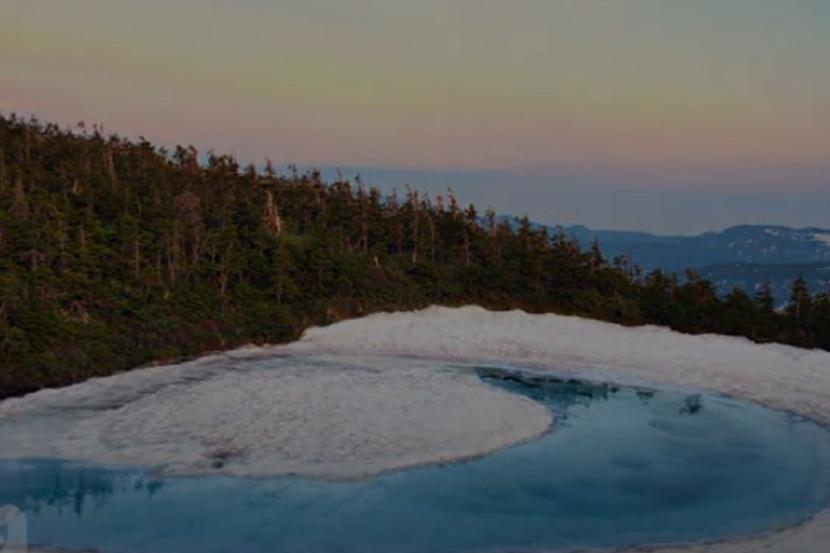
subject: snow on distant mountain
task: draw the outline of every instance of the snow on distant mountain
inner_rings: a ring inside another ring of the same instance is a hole
[[[609,259],[619,255],[629,255],[633,261],[646,269],[661,268],[665,270],[680,271],[687,268],[729,263],[794,264],[830,261],[830,230],[810,228],[800,229],[779,226],[744,225],[729,228],[721,232],[712,232],[694,236],[659,236],[636,232],[593,230],[582,227],[569,227],[564,229],[566,233],[578,239],[584,246],[597,239]]]
[[[825,244],[830,248],[830,231],[818,230],[813,234],[813,240],[821,242]]]
[[[647,271],[657,269],[681,273],[691,268],[717,283],[721,291],[727,292],[736,286],[751,293],[766,281],[771,284],[779,300],[785,300],[790,286],[795,277],[804,276],[813,292],[830,290],[830,229],[812,228],[797,229],[784,226],[764,225],[743,225],[728,228],[720,232],[709,232],[693,236],[664,236],[634,231],[598,230],[579,225],[566,227],[547,226],[552,233],[561,231],[579,241],[583,247],[589,247],[596,239],[608,260],[623,255]],[[515,225],[516,217],[504,216],[500,218]]]

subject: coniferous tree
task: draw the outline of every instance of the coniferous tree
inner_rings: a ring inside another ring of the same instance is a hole
[[[280,175],[268,161],[261,172],[251,165],[242,168],[232,156],[208,153],[202,164],[195,148],[181,145],[170,152],[146,142],[104,136],[102,127],[81,125],[76,132],[13,117],[0,117],[0,395],[59,385],[148,363],[251,342],[282,341],[294,338],[308,326],[380,310],[411,309],[438,303],[454,305],[473,303],[496,309],[519,308],[582,315],[629,324],[660,324],[688,332],[718,332],[742,335],[757,340],[830,348],[830,301],[825,293],[812,299],[802,278],[794,284],[792,299],[785,313],[776,313],[770,289],[761,289],[754,299],[739,291],[720,298],[712,284],[691,273],[683,280],[657,270],[642,277],[639,268],[622,259],[608,264],[598,243],[585,252],[573,238],[532,225],[527,217],[512,222],[498,219],[490,208],[481,219],[474,205],[461,206],[453,193],[432,200],[408,188],[404,199],[341,178],[326,184],[318,171],[302,174],[294,167]]]
[[[754,299],[758,309],[761,314],[766,316],[772,314],[775,306],[775,302],[772,288],[769,282],[764,282],[756,293]]]
[[[796,322],[800,322],[808,318],[811,313],[812,301],[807,284],[803,277],[800,276],[792,283],[790,301],[786,311],[794,318]]]

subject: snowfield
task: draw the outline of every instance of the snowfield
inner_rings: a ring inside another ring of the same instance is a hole
[[[433,307],[419,312],[380,314],[323,328],[310,329],[299,342],[287,347],[294,351],[345,350],[382,353],[392,352],[479,361],[549,370],[585,378],[628,384],[650,383],[665,387],[703,389],[739,397],[805,416],[830,426],[830,352],[803,350],[781,345],[757,345],[745,339],[712,335],[690,336],[659,327],[627,327],[586,319],[548,314],[534,315],[519,311],[491,312],[478,307],[451,308]],[[825,553],[830,543],[830,510],[826,510],[800,526],[754,538],[678,547],[636,549],[636,551],[731,553]]]
[[[225,471],[234,474],[302,474],[345,478],[369,475],[383,470],[476,455],[539,435],[551,424],[550,415],[533,402],[489,387],[472,374],[427,360],[433,358],[527,368],[622,384],[647,384],[676,389],[704,389],[755,401],[830,424],[830,353],[775,345],[756,345],[744,339],[709,335],[691,336],[656,327],[629,328],[575,317],[487,311],[478,307],[432,308],[417,312],[380,314],[307,331],[301,340],[283,347],[251,348],[180,365],[138,371],[0,403],[0,422],[5,456],[43,455],[102,461],[165,465],[173,472]],[[664,549],[718,553],[824,553],[830,540],[830,510],[795,528],[751,539]],[[243,361],[255,368],[228,370],[228,365]],[[410,355],[412,359],[390,363],[387,355]],[[343,355],[353,355],[348,367],[342,368]],[[319,360],[303,366],[302,358]]]
[[[758,345],[746,339],[713,335],[692,336],[653,326],[627,327],[586,319],[548,314],[534,315],[519,311],[493,312],[477,307],[451,308],[433,307],[419,312],[380,314],[307,331],[300,341],[285,347],[285,351],[300,352],[330,351],[370,353],[392,353],[538,368],[595,380],[629,384],[659,384],[672,388],[700,388],[755,401],[775,408],[797,412],[830,426],[830,352],[799,349],[781,345]]]
[[[474,372],[416,360],[306,356],[301,359],[274,357],[258,358],[255,349],[178,365],[139,370],[66,388],[46,391],[0,404],[0,457],[54,457],[100,463],[157,467],[165,474],[190,475],[220,473],[242,476],[296,475],[335,479],[362,478],[388,470],[479,456],[541,435],[553,423],[549,410],[534,401],[484,384]]]

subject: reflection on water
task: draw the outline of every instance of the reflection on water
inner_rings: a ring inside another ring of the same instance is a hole
[[[120,494],[145,494],[150,497],[160,492],[166,481],[138,472],[115,471],[57,460],[28,460],[4,462],[0,472],[3,476],[1,488],[4,502],[14,504],[32,513],[39,513],[47,509],[53,509],[59,513],[72,513],[79,516],[102,509],[113,496]]]
[[[620,390],[619,386],[603,383],[595,383],[571,379],[565,379],[554,376],[536,374],[498,368],[489,368],[483,367],[478,369],[479,376],[484,380],[530,397],[546,404],[562,416],[567,416],[568,408],[578,405],[588,407],[592,402],[605,400]],[[653,398],[654,391],[637,390],[637,394],[643,393]]]
[[[557,413],[556,429],[541,439],[467,462],[390,473],[362,482],[324,482],[290,478],[246,479],[216,476],[200,478],[161,478],[142,470],[109,469],[53,460],[0,461],[0,502],[17,504],[27,512],[32,542],[46,545],[127,553],[265,552],[372,553],[456,552],[605,546],[710,539],[792,523],[819,510],[827,498],[829,434],[816,425],[793,416],[717,396],[668,393],[536,376],[484,367],[478,372],[486,382],[536,399]]]

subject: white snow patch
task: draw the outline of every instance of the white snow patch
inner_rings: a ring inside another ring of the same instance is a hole
[[[285,347],[286,351],[339,351],[388,353],[392,352],[448,358],[492,361],[542,367],[577,373],[581,376],[627,383],[646,382],[676,386],[702,388],[739,396],[778,408],[795,411],[830,424],[830,352],[800,349],[781,345],[758,345],[746,339],[713,335],[689,335],[654,326],[628,327],[587,319],[550,314],[534,315],[519,311],[493,312],[477,307],[451,308],[433,307],[419,312],[380,314],[307,331],[300,341]]]
[[[631,328],[575,317],[552,315],[533,315],[518,311],[493,313],[477,307],[454,309],[434,307],[419,312],[383,314],[309,330],[300,342],[289,346],[289,350],[309,351],[333,349],[341,350],[406,353],[481,360],[566,371],[588,379],[602,379],[624,383],[650,382],[672,387],[693,387],[741,397],[806,416],[830,425],[830,352],[799,349],[781,345],[758,345],[744,339],[712,335],[691,336],[652,326]],[[650,551],[686,553],[695,552],[718,553],[824,553],[830,540],[830,510],[826,510],[798,527],[758,537]]]
[[[53,457],[112,464],[153,466],[168,474],[223,473],[244,476],[298,475],[337,479],[360,478],[388,470],[473,457],[536,437],[548,430],[552,421],[550,411],[530,399],[503,391],[482,382],[474,372],[422,360],[325,357],[241,359],[238,351],[232,356],[136,371],[0,403],[0,458]],[[267,351],[248,350],[243,357],[267,355]]]
[[[435,362],[384,358],[389,354],[476,361],[572,373],[580,377],[630,384],[649,383],[671,387],[698,388],[743,397],[830,424],[830,353],[775,345],[758,345],[744,339],[711,335],[691,336],[652,326],[631,328],[575,317],[487,311],[478,307],[450,308],[433,307],[419,312],[380,314],[310,330],[294,345],[244,351],[244,357],[259,356],[263,365],[287,363],[273,355],[318,356],[330,352],[359,354],[361,360],[345,371],[342,362],[310,368],[305,366],[262,369],[263,375],[227,371],[236,353],[181,365],[143,370],[0,403],[0,441],[4,446],[0,454],[17,458],[24,452],[131,463],[180,461],[179,470],[203,472],[205,462],[230,449],[227,465],[220,470],[237,474],[272,474],[293,471],[303,474],[349,477],[380,470],[473,455],[538,435],[550,424],[549,414],[531,401],[486,386],[472,374],[436,369]],[[684,547],[670,551],[721,553],[820,553],[830,540],[830,511],[824,511],[812,520],[786,531],[750,539]],[[15,424],[22,422],[25,431],[15,432]],[[368,354],[380,355],[381,365]]]
[[[814,233],[813,236],[813,240],[820,242],[821,242],[829,247],[830,247],[830,233]]]

